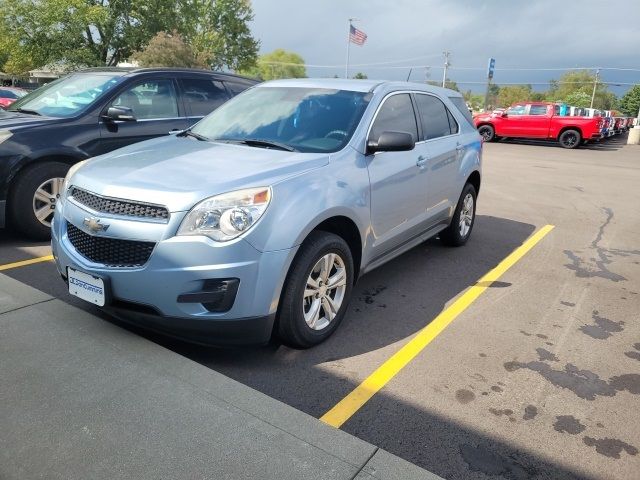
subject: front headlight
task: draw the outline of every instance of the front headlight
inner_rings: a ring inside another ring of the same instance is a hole
[[[13,135],[11,131],[7,130],[0,130],[0,144],[1,144],[7,140]]]
[[[259,187],[231,192],[211,197],[195,205],[183,220],[176,235],[205,235],[214,240],[222,242],[232,240],[250,229],[261,217],[270,203],[271,197],[271,187]]]
[[[75,174],[80,167],[88,161],[88,159],[77,163],[72,166],[68,171],[65,178],[63,186],[63,192],[61,192],[61,197],[64,197],[70,185],[70,181],[71,177]]]

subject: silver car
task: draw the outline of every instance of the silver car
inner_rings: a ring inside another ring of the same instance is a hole
[[[473,228],[481,175],[482,144],[459,92],[420,84],[363,80],[301,79],[261,83],[236,97],[189,129],[173,136],[146,141],[76,164],[67,175],[52,229],[52,247],[59,271],[68,284],[70,293],[97,305],[124,320],[204,344],[263,343],[275,335],[288,345],[305,348],[327,339],[341,323],[357,278],[435,235],[450,246],[465,245]]]

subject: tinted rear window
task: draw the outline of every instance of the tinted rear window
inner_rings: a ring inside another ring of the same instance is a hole
[[[448,97],[454,105],[463,115],[467,119],[470,124],[473,124],[473,121],[471,113],[469,110],[463,97]]]

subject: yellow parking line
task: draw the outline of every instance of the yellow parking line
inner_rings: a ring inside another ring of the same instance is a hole
[[[321,421],[337,428],[343,424],[410,362],[458,316],[470,306],[492,283],[496,281],[511,267],[516,263],[555,227],[551,225],[546,225],[540,229],[515,250],[493,269],[486,274],[424,328],[397,352],[385,362],[342,400],[321,417]]]
[[[38,263],[43,262],[51,261],[54,259],[53,255],[49,255],[30,259],[16,262],[3,265],[0,265],[0,271],[21,267]]]

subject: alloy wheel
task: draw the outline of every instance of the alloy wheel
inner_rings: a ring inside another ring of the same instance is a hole
[[[33,199],[33,212],[38,221],[45,226],[50,227],[56,204],[60,194],[63,188],[64,178],[57,177],[46,180],[36,190]]]
[[[471,193],[467,193],[467,194],[464,198],[462,206],[460,213],[459,224],[459,231],[462,238],[466,237],[470,231],[473,220],[474,210],[474,201],[473,197]]]
[[[303,297],[303,313],[305,321],[312,330],[323,330],[333,321],[341,307],[345,296],[347,285],[347,274],[344,260],[337,253],[327,253],[318,260],[308,276]]]

